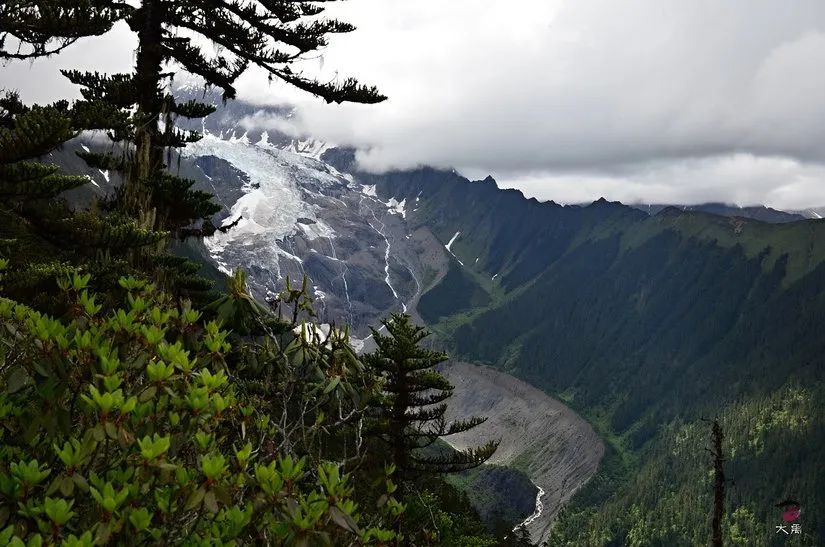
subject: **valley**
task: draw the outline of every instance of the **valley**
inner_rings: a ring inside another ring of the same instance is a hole
[[[214,222],[238,226],[186,251],[215,268],[215,279],[237,267],[248,271],[250,292],[262,301],[289,280],[309,279],[318,322],[350,324],[354,348],[371,351],[370,328],[392,312],[405,312],[436,331],[437,345],[459,362],[489,363],[492,368],[479,369],[466,364],[447,371],[456,387],[453,411],[492,417],[477,434],[455,441],[461,447],[500,434],[504,440],[495,461],[524,471],[541,490],[541,513],[528,525],[534,538],[547,538],[555,518],[562,540],[587,526],[592,534],[624,537],[637,522],[626,522],[621,529],[599,527],[611,510],[607,500],[629,499],[645,488],[631,480],[654,464],[668,437],[663,433],[707,415],[726,414],[734,404],[759,405],[784,389],[822,381],[825,340],[820,336],[825,317],[825,222],[758,209],[664,207],[642,210],[602,199],[586,206],[566,206],[526,198],[516,190],[501,190],[492,178],[472,182],[452,170],[425,168],[376,174],[358,170],[354,151],[244,126],[237,121],[255,114],[255,108],[237,101],[203,120],[204,139],[182,151],[176,169],[215,195],[224,208]],[[52,155],[59,164],[78,170],[74,149],[103,150],[99,141],[82,137]],[[91,170],[87,193],[106,195],[118,179]],[[800,447],[796,457],[805,466],[813,466],[823,432],[815,425],[810,448]],[[786,470],[784,478],[810,494],[814,508],[823,501],[809,479]],[[741,504],[767,527],[772,516],[751,496]],[[743,490],[771,496],[791,495],[779,486],[767,493],[742,477]],[[701,506],[679,508],[692,524],[701,520]],[[530,420],[532,403],[545,410],[545,420]],[[605,447],[585,420],[595,425],[610,443]],[[701,451],[684,458],[702,467]],[[673,487],[684,492],[692,481],[686,478]],[[812,515],[808,523],[813,529],[825,522]],[[567,407],[544,394],[560,396]],[[648,497],[641,507],[656,506]]]
[[[183,545],[544,547],[822,547],[825,543],[825,80],[825,1],[716,3],[606,2],[411,2],[314,0],[93,2],[44,0],[0,3],[0,198],[0,546]]]
[[[499,439],[501,443],[498,450],[488,463],[515,467],[527,474],[538,489],[535,512],[524,521],[534,541],[541,542],[548,538],[551,526],[562,506],[595,474],[604,453],[604,445],[590,425],[562,403],[524,382],[493,368],[453,361],[448,363],[440,370],[455,387],[454,395],[450,400],[448,418],[461,419],[476,415],[487,417],[487,421],[470,432],[447,437],[447,441],[456,449],[464,449],[491,440]]]

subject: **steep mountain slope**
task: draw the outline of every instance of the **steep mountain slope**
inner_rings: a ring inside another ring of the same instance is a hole
[[[410,230],[405,221],[405,203],[390,199],[378,199],[373,186],[361,184],[316,157],[325,146],[314,141],[290,139],[279,133],[241,131],[237,118],[254,113],[256,109],[236,100],[204,119],[199,129],[205,138],[189,146],[169,163],[174,171],[197,181],[197,187],[210,191],[223,207],[214,222],[219,225],[237,221],[237,227],[198,243],[188,242],[178,248],[184,255],[201,259],[225,273],[239,267],[249,272],[250,290],[261,300],[283,287],[287,277],[298,283],[307,275],[320,322],[346,321],[356,336],[367,337],[369,328],[392,311],[413,310],[422,291],[448,269],[447,255],[428,229]],[[92,183],[66,196],[72,203],[81,207],[113,193],[119,182],[117,175],[88,168],[74,152],[87,150],[119,152],[103,138],[87,134],[71,141],[49,158],[70,173],[86,173]],[[211,99],[220,106],[220,96],[212,94]],[[184,88],[181,93],[198,93],[195,89]],[[269,114],[284,114],[280,109],[269,110]]]
[[[310,278],[323,320],[339,317],[361,330],[387,311],[404,309],[408,300],[415,298],[418,287],[414,271],[420,271],[417,255],[426,249],[427,238],[408,238],[400,218],[404,211],[396,205],[381,202],[366,188],[317,160],[279,149],[265,142],[253,144],[244,139],[227,140],[208,134],[203,140],[187,147],[184,154],[214,179],[222,176],[205,164],[217,157],[245,175],[240,196],[231,206],[226,222],[241,219],[235,228],[207,240],[206,244],[210,255],[223,270],[242,267],[250,273],[254,293],[261,297],[282,285],[286,276],[299,281],[305,272]],[[393,242],[404,239],[406,244],[393,249]]]
[[[297,141],[275,132],[241,130],[236,117],[254,114],[252,107],[235,102],[230,110],[222,106],[198,128],[205,136],[170,161],[173,170],[197,181],[198,186],[213,193],[223,208],[213,221],[217,224],[237,223],[233,229],[197,243],[188,242],[178,247],[179,253],[204,260],[206,273],[220,282],[221,274],[240,266],[249,273],[250,290],[260,299],[283,287],[287,276],[297,283],[306,274],[310,284],[320,322],[344,321],[354,329],[353,345],[369,347],[368,328],[393,311],[408,311],[420,321],[416,308],[421,295],[443,279],[462,274],[451,254],[447,240],[441,241],[426,224],[409,222],[419,200],[376,194],[376,181],[358,180],[319,158],[326,146],[310,140]],[[475,488],[481,497],[479,505],[489,525],[511,526],[536,511],[535,487],[522,472],[495,467],[481,469],[462,478],[464,488]],[[74,152],[82,150],[111,151],[113,145],[93,135],[82,135],[51,156],[69,172],[87,174],[94,183],[68,197],[79,207],[112,193],[120,182],[114,174],[88,169]],[[564,483],[561,491],[552,493],[542,519],[534,519],[543,534],[558,509],[558,499],[569,497],[575,487],[594,473],[600,455],[596,451],[584,471],[568,465],[553,475]],[[544,484],[541,465],[530,470],[531,462],[552,461],[544,456],[552,453],[554,458],[575,458],[578,444],[566,443],[562,448],[550,444],[534,447],[520,459],[532,478]],[[592,429],[568,410],[563,435],[592,433]],[[481,380],[470,375],[460,379],[459,395],[470,397],[483,387]],[[520,404],[516,395],[500,386],[484,388],[498,402]],[[551,420],[540,426],[545,438],[551,439],[563,422]],[[473,306],[486,305],[490,300],[485,290],[478,290]],[[511,489],[506,498],[499,498],[495,490],[504,483]],[[490,504],[505,500],[509,507],[495,507]],[[447,299],[445,314],[456,310]],[[339,151],[332,149],[323,154],[334,158]]]
[[[723,544],[747,547],[794,545],[822,546],[821,496],[825,485],[825,453],[821,449],[825,441],[825,394],[820,386],[789,386],[766,396],[758,396],[726,406],[716,414],[725,432],[723,450],[726,456],[727,498]],[[670,423],[659,431],[657,440],[642,451],[641,462],[624,484],[607,496],[599,492],[598,480],[588,484],[563,511],[559,524],[553,531],[550,545],[650,545],[687,546],[707,544],[713,500],[713,475],[709,472],[710,458],[705,449],[709,444],[709,423],[699,420]],[[800,501],[804,510],[798,522],[800,533],[789,537],[776,528],[782,524],[790,536],[791,526],[782,519],[782,510],[775,505],[789,498]]]
[[[702,416],[730,413],[737,402],[757,406],[792,385],[822,385],[825,346],[825,222],[815,220],[773,224],[668,208],[651,217],[641,211],[602,200],[586,207],[566,207],[526,200],[515,192],[497,191],[492,181],[469,182],[452,173],[424,170],[387,175],[377,191],[409,199],[421,196],[413,222],[427,223],[441,240],[448,240],[458,274],[448,275],[420,300],[419,310],[451,344],[454,353],[469,360],[493,364],[560,396],[588,416],[610,443],[602,474],[580,504],[598,506],[614,496],[633,496],[638,486],[626,481],[664,449],[661,430],[683,420],[697,421]],[[819,427],[809,443],[789,450],[794,467],[774,470],[775,478],[769,485],[759,473],[760,484],[744,489],[750,497],[739,500],[766,530],[772,530],[773,512],[754,493],[769,494],[770,499],[806,494],[809,507],[823,509],[823,493],[815,487],[817,458],[825,442]],[[823,518],[808,514],[806,544],[815,544],[825,533]],[[690,478],[675,473],[673,487],[680,491]],[[692,445],[691,463],[701,462],[702,446]],[[624,544],[628,530],[614,530],[617,544]],[[708,507],[685,506],[684,511],[705,514]],[[775,447],[778,431],[770,431],[765,441]],[[480,306],[479,290],[489,295],[489,303]],[[821,419],[822,406],[813,405],[814,415]],[[691,513],[685,517],[695,524],[703,521]]]
[[[321,321],[346,320],[360,338],[368,337],[368,326],[391,311],[406,310],[433,326],[448,349],[466,360],[495,365],[559,397],[584,414],[607,441],[600,475],[576,496],[579,515],[593,513],[622,497],[630,500],[638,489],[627,477],[655,463],[669,441],[661,432],[676,428],[680,420],[695,423],[701,416],[729,413],[735,404],[757,405],[796,383],[821,384],[825,341],[825,220],[770,224],[736,215],[731,217],[667,207],[654,214],[602,200],[587,206],[564,206],[527,199],[517,190],[500,190],[493,179],[472,182],[451,171],[425,168],[377,175],[357,171],[352,150],[328,147],[310,139],[296,140],[276,131],[246,129],[239,119],[255,115],[257,108],[236,102],[206,118],[200,128],[207,138],[189,147],[174,165],[217,195],[224,208],[218,221],[241,220],[236,228],[195,249],[225,271],[239,266],[249,271],[252,291],[261,298],[281,286],[285,277],[309,276]],[[766,530],[772,526],[767,508],[757,506],[754,492],[782,495],[784,479],[794,480],[799,492],[817,492],[805,479],[779,468],[774,487],[753,488],[745,502]],[[799,465],[812,466],[825,443],[820,435],[793,453]],[[89,139],[70,144],[59,157],[77,173],[72,148],[108,146]],[[116,181],[106,173],[91,172],[94,193],[105,194]],[[825,537],[822,520],[811,513],[808,528]],[[690,475],[674,473],[674,488],[680,491]],[[824,509],[821,489],[809,505]],[[625,538],[628,530],[612,530],[613,538]],[[775,444],[775,432],[767,432],[767,442]],[[701,459],[695,454],[685,460],[694,464]]]
[[[456,448],[463,449],[476,445],[480,441],[501,440],[500,447],[489,463],[512,466],[525,471],[539,489],[536,511],[524,521],[534,540],[539,541],[546,539],[550,528],[561,506],[593,476],[604,453],[604,446],[596,433],[584,420],[558,401],[526,383],[494,369],[458,362],[450,362],[441,370],[457,389],[449,405],[449,418],[455,418],[472,415],[481,415],[489,418],[486,422],[473,431],[449,437],[448,442]]]

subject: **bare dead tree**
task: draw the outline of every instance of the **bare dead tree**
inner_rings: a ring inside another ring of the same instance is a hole
[[[724,464],[725,460],[722,447],[722,443],[724,436],[723,431],[717,419],[704,421],[710,421],[712,425],[711,435],[713,448],[708,450],[713,457],[714,475],[714,504],[712,524],[712,534],[711,543],[712,547],[722,547],[723,543],[722,528],[722,522],[724,515],[725,487],[725,481]]]

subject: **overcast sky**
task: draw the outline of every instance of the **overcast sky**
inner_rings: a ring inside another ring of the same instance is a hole
[[[590,201],[601,196],[626,202],[691,203],[714,201],[791,208],[825,205],[825,0],[599,0],[349,0],[328,11],[360,27],[354,34],[336,37],[321,57],[307,62],[306,69],[331,79],[337,71],[377,85],[391,98],[380,106],[330,105],[267,82],[260,73],[250,72],[239,82],[240,97],[260,104],[289,102],[299,106],[292,130],[361,149],[361,165],[372,170],[409,167],[422,164],[456,168],[473,179],[492,174],[502,186],[520,187],[527,195],[564,203]],[[19,88],[26,99],[43,101],[72,89],[55,76],[57,67],[82,63],[101,71],[128,70],[132,62],[133,39],[124,30],[73,46],[61,57],[32,65],[20,63],[0,68],[0,86]],[[272,121],[260,118],[249,122],[264,125]]]

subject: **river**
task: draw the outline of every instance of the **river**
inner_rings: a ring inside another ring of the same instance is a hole
[[[488,417],[487,421],[471,431],[449,437],[445,439],[458,450],[477,445],[492,439],[500,439],[501,444],[489,463],[513,466],[526,473],[538,489],[535,511],[524,522],[534,542],[547,540],[554,519],[565,502],[595,474],[604,452],[604,445],[590,424],[565,405],[542,391],[510,375],[492,368],[460,362],[450,362],[439,369],[456,388],[448,403],[448,419],[461,419],[474,415]]]

